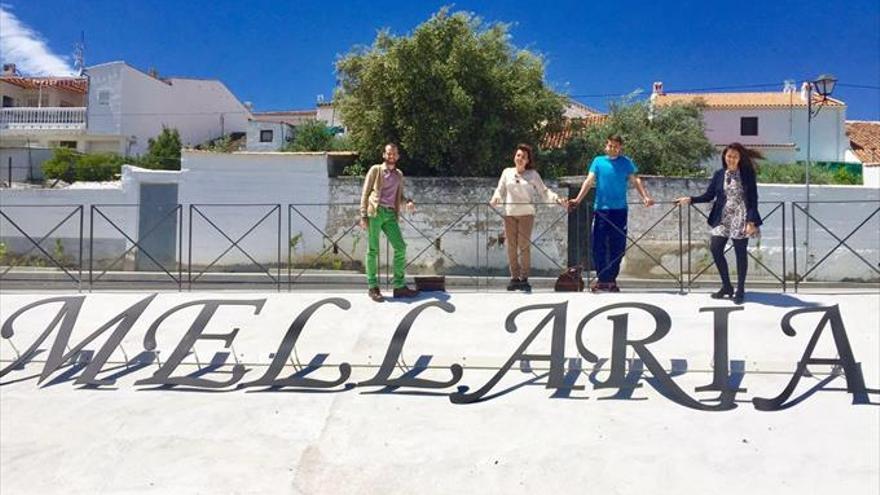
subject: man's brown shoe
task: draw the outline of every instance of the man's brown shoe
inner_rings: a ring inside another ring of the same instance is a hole
[[[373,301],[378,302],[384,302],[384,299],[385,300],[378,287],[373,287],[368,290],[368,295]]]
[[[417,290],[413,290],[406,286],[399,288],[395,288],[393,291],[393,298],[409,298],[417,296],[420,292]]]

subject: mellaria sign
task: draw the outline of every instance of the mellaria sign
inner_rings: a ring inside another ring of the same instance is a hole
[[[651,377],[645,380],[664,397],[681,406],[701,411],[723,411],[737,408],[737,394],[744,392],[731,372],[728,343],[731,313],[745,310],[742,306],[710,306],[697,309],[713,320],[713,337],[711,382],[689,391],[677,384],[675,372],[667,371],[650,347],[668,335],[672,327],[672,316],[660,306],[641,302],[620,302],[599,307],[576,322],[569,322],[568,302],[525,305],[514,309],[506,315],[502,328],[520,343],[488,380],[468,384],[465,368],[459,364],[449,365],[447,380],[420,379],[417,373],[394,373],[414,323],[427,311],[452,314],[457,308],[447,301],[431,300],[413,307],[398,323],[375,374],[367,380],[351,383],[352,365],[344,361],[335,366],[335,379],[319,379],[307,376],[319,366],[281,376],[298,340],[317,311],[340,311],[340,325],[352,304],[346,298],[330,297],[312,303],[296,315],[277,345],[265,370],[254,370],[237,363],[219,380],[213,370],[184,374],[179,367],[198,341],[215,340],[230,348],[242,329],[234,328],[225,333],[206,333],[206,329],[219,309],[233,307],[257,316],[264,310],[266,298],[208,299],[189,301],[172,307],[151,322],[142,340],[143,354],[155,356],[158,336],[167,320],[184,312],[197,312],[185,332],[164,361],[140,360],[127,371],[145,375],[134,383],[138,387],[233,391],[238,389],[343,390],[365,388],[449,389],[448,400],[457,405],[490,400],[497,392],[497,385],[515,367],[534,362],[547,362],[547,388],[556,390],[585,388],[573,384],[565,346],[567,333],[574,329],[576,351],[581,359],[599,366],[609,365],[602,382],[590,377],[594,390],[641,387],[630,380],[626,364],[643,366]],[[0,330],[3,339],[10,339],[27,319],[51,311],[52,320],[10,364],[0,369],[0,381],[12,371],[39,367],[34,359],[46,345],[49,349],[37,380],[44,386],[52,375],[76,376],[73,384],[88,388],[111,387],[120,374],[110,374],[106,364],[124,338],[156,298],[155,294],[143,298],[102,324],[76,344],[71,341],[86,295],[43,298],[20,307],[6,318]],[[808,365],[828,365],[841,369],[853,404],[873,404],[867,397],[879,391],[866,388],[861,365],[854,354],[838,305],[793,308],[784,315],[775,330],[791,337],[802,331],[811,335],[785,387],[774,397],[752,397],[753,408],[763,411],[783,410],[801,401],[793,395],[801,379],[809,375]],[[590,334],[600,321],[612,323],[611,356],[599,356],[590,347]],[[648,335],[633,339],[629,321],[635,314],[652,322],[653,328]],[[817,344],[824,333],[831,333],[836,355],[817,356]],[[529,350],[541,334],[550,341],[549,353],[536,353]],[[820,318],[816,326],[802,324],[807,313]],[[523,325],[524,315],[540,318],[538,324]],[[696,398],[700,392],[718,393],[712,400]],[[19,380],[0,382],[0,387]]]

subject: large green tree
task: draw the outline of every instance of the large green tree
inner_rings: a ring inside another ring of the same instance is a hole
[[[563,99],[544,84],[544,62],[540,56],[513,47],[507,25],[498,23],[487,24],[471,13],[452,13],[445,7],[407,36],[395,36],[386,31],[379,32],[372,46],[355,48],[336,62],[340,84],[334,97],[355,147],[365,162],[380,162],[382,146],[387,142],[399,142],[407,174],[441,176],[449,175],[476,176],[494,175],[510,163],[513,150],[518,142],[537,143],[545,125],[556,125],[561,118]]]
[[[652,108],[649,102],[627,98],[610,104],[608,118],[602,123],[588,125],[574,130],[573,137],[563,148],[543,151],[540,156],[540,163],[556,171],[555,175],[568,174],[583,174],[593,157],[604,153],[606,138],[611,134],[620,134],[624,139],[624,154],[631,157],[638,167],[640,174],[670,176],[697,176],[706,174],[700,163],[714,155],[716,151],[705,135],[705,127],[700,104],[676,104]]]

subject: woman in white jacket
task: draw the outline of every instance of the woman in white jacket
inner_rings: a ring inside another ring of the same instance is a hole
[[[507,287],[507,291],[520,290],[529,292],[531,288],[528,279],[530,268],[530,254],[531,236],[534,224],[535,209],[534,202],[545,203],[555,202],[564,207],[567,202],[545,186],[539,174],[534,168],[533,148],[525,144],[519,144],[514,155],[514,166],[503,170],[497,187],[490,201],[490,205],[494,207],[503,202],[505,210],[504,218],[505,236],[507,240],[507,250],[511,279]]]

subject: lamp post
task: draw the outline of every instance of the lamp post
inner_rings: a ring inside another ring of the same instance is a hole
[[[806,199],[806,211],[807,213],[805,235],[805,241],[807,256],[806,261],[808,267],[813,257],[810,251],[810,203],[811,199],[810,194],[811,143],[811,124],[812,120],[819,112],[832,92],[837,81],[833,75],[827,74],[823,74],[812,81],[808,81],[806,94],[807,104],[807,145],[805,173]],[[822,97],[818,102],[814,111],[813,107],[813,96],[812,94],[814,90]]]

